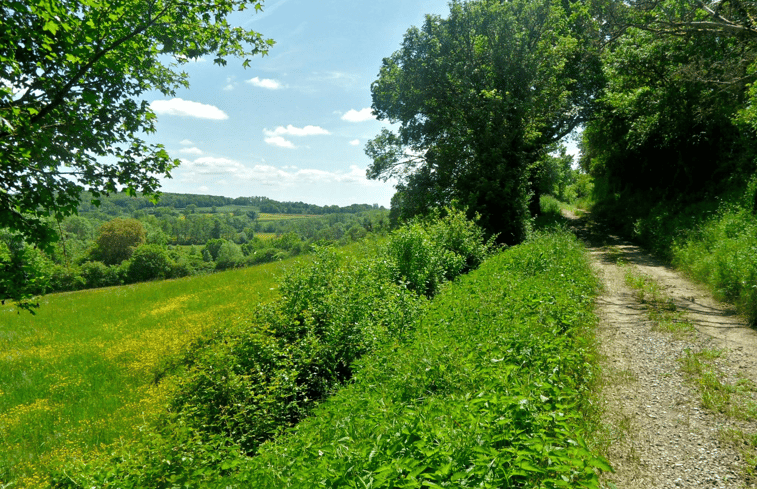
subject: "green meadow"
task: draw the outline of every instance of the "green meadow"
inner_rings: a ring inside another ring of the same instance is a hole
[[[171,381],[158,382],[191,341],[210,328],[222,323],[233,323],[240,311],[247,311],[277,295],[276,278],[291,261],[189,278],[44,296],[35,316],[6,305],[0,309],[0,468],[0,487],[13,481],[23,487],[43,487],[47,467],[82,457],[89,457],[106,445],[130,436],[131,431],[145,424],[163,408],[165,397],[171,389]]]

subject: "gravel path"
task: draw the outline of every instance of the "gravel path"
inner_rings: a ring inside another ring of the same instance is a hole
[[[745,470],[747,463],[734,444],[722,435],[730,429],[738,429],[748,434],[757,434],[757,425],[752,421],[737,420],[702,408],[700,394],[684,376],[679,359],[685,356],[687,349],[695,353],[706,349],[725,350],[716,363],[727,383],[743,378],[757,382],[757,334],[730,308],[714,300],[708,292],[634,246],[606,233],[584,220],[576,228],[578,234],[586,241],[605,289],[598,301],[600,323],[597,333],[603,358],[605,418],[607,436],[611,441],[608,457],[616,472],[605,477],[604,482],[607,488],[726,488],[757,487]],[[682,335],[653,331],[644,306],[625,283],[625,274],[632,268],[654,279],[696,328],[696,333]],[[618,266],[618,257],[622,257],[628,265]]]

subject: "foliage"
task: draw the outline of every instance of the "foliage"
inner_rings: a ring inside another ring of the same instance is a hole
[[[384,251],[377,256],[346,258],[327,248],[317,248],[315,255],[306,264],[287,273],[280,286],[281,299],[251,311],[245,320],[220,324],[190,347],[184,360],[186,371],[176,382],[177,388],[170,402],[170,411],[154,428],[154,434],[114,452],[113,457],[103,458],[77,470],[76,481],[87,486],[116,485],[120,487],[166,487],[189,480],[196,485],[209,484],[220,476],[230,473],[246,456],[255,454],[263,443],[282,433],[308,415],[316,404],[337,390],[352,378],[356,361],[383,345],[403,342],[427,300],[388,274],[383,261],[392,254]],[[478,265],[490,249],[473,223],[465,223],[463,213],[451,213],[443,219],[426,223],[440,234],[438,239],[461,257],[457,272],[465,271],[465,264]],[[62,475],[57,481],[64,486],[73,482]]]
[[[590,400],[587,387],[593,380],[592,350],[593,299],[597,284],[582,248],[574,237],[564,234],[538,236],[532,241],[499,254],[467,277],[445,289],[416,322],[416,329],[406,343],[388,343],[360,361],[355,382],[338,392],[291,432],[262,447],[259,456],[236,462],[240,465],[213,487],[311,487],[315,480],[325,487],[600,487],[596,472],[610,469],[606,461],[596,456],[584,441],[588,428],[585,412]]]
[[[440,217],[440,212],[435,210],[430,218],[413,220],[393,233],[381,258],[388,269],[389,276],[397,283],[405,284],[409,288],[430,297],[436,294],[442,284],[479,266],[493,249],[493,240],[485,241],[482,230],[472,221],[467,220],[462,211],[446,208],[444,217]]]
[[[164,279],[170,274],[171,268],[171,262],[165,249],[158,245],[152,244],[144,244],[135,249],[128,266],[127,278],[131,282],[139,282],[157,279]]]
[[[453,1],[448,19],[428,15],[422,29],[412,28],[406,33],[402,48],[383,61],[378,80],[372,84],[373,108],[378,118],[401,123],[397,134],[385,129],[366,146],[366,153],[374,160],[367,172],[369,179],[399,178],[398,196],[393,202],[402,218],[425,213],[435,206],[448,205],[457,200],[469,209],[469,218],[479,212],[483,228],[508,243],[518,242],[526,236],[530,192],[538,190],[531,185],[531,170],[546,148],[573,130],[588,114],[599,68],[589,40],[594,24],[584,3],[554,2],[550,0],[505,2],[483,0],[467,2]]]
[[[44,294],[50,281],[49,265],[39,251],[27,245],[19,235],[5,234],[0,241],[0,299],[4,305],[6,299],[13,299],[20,309],[31,311],[39,306],[34,297]]]
[[[232,242],[223,242],[218,251],[216,262],[217,269],[222,270],[236,267],[242,265],[244,260],[244,256],[239,246]]]
[[[661,37],[642,29],[629,29],[604,56],[607,84],[598,101],[598,111],[584,133],[584,153],[582,166],[603,184],[600,200],[609,201],[642,192],[647,200],[653,193],[655,201],[687,194],[694,198],[731,176],[734,171],[751,171],[753,154],[751,138],[732,120],[739,108],[739,87],[715,87],[710,80],[716,76],[722,59],[737,47],[727,39]],[[714,72],[698,77],[690,76],[691,65],[699,61],[713,67]]]
[[[146,232],[141,222],[135,219],[130,219],[116,218],[102,225],[98,230],[98,234],[93,251],[93,256],[108,265],[118,265],[124,261],[129,259],[136,248],[145,243],[146,239]]]

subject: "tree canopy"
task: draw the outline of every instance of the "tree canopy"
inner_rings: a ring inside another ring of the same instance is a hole
[[[582,166],[597,179],[598,197],[603,203],[620,202],[626,207],[629,198],[651,203],[664,199],[699,199],[705,192],[720,192],[719,186],[741,176],[750,176],[754,170],[757,112],[755,108],[757,94],[752,87],[757,78],[757,37],[753,21],[754,3],[728,0],[717,2],[608,2],[612,7],[603,12],[607,24],[614,31],[602,57],[606,85],[597,95],[596,110],[584,133]]]
[[[449,18],[428,15],[422,28],[409,29],[400,50],[384,60],[377,80],[372,84],[373,110],[379,119],[401,124],[396,133],[386,129],[366,145],[366,152],[373,160],[366,175],[374,179],[399,179],[398,194],[392,202],[406,216],[427,212],[431,207],[455,201],[482,216],[481,222],[490,233],[500,233],[500,240],[511,243],[520,241],[525,235],[529,215],[528,202],[534,189],[533,169],[546,149],[587,119],[599,81],[600,67],[592,41],[593,21],[585,4],[543,0],[516,0],[508,2],[485,0],[468,2],[452,1]]]
[[[187,74],[178,67],[202,56],[212,56],[215,64],[226,65],[228,57],[240,57],[247,66],[250,55],[265,54],[272,43],[258,33],[231,26],[227,19],[234,11],[262,9],[262,0],[218,0],[213,2],[177,0],[0,0],[0,226],[19,233],[32,242],[46,247],[57,238],[43,218],[51,216],[58,220],[75,212],[82,191],[90,191],[95,204],[99,196],[123,189],[132,194],[157,192],[160,176],[168,177],[178,161],[171,159],[162,146],[145,143],[140,134],[155,132],[155,117],[147,101],[138,98],[150,90],[169,95],[189,84]]]

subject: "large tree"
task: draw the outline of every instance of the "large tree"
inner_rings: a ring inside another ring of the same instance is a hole
[[[212,56],[215,63],[223,65],[230,56],[245,58],[266,52],[271,43],[259,34],[229,25],[227,18],[233,12],[251,7],[259,11],[263,1],[218,0],[213,2],[188,0],[0,0],[0,226],[21,233],[32,242],[46,244],[56,238],[40,218],[51,215],[59,219],[73,212],[84,189],[95,197],[118,190],[156,192],[160,176],[168,176],[176,163],[160,145],[149,145],[139,137],[155,130],[155,117],[147,101],[138,99],[148,91],[157,91],[171,96],[178,87],[188,87],[188,76],[178,66],[202,56]]]
[[[216,64],[224,65],[229,57],[241,57],[246,67],[251,55],[264,54],[273,43],[257,33],[229,25],[228,16],[237,11],[262,9],[262,0],[5,0],[0,0],[0,227],[19,233],[27,241],[46,248],[58,238],[48,222],[50,215],[58,220],[75,212],[83,191],[90,192],[96,204],[98,196],[123,189],[130,193],[156,193],[160,177],[168,177],[178,161],[171,158],[161,145],[147,144],[141,134],[155,132],[155,115],[143,95],[151,90],[172,96],[177,88],[188,86],[188,76],[179,66],[203,56],[211,56]]]
[[[757,77],[757,37],[753,22],[754,3],[729,0],[715,2],[676,0],[622,2],[606,1],[605,24],[613,35],[602,57],[607,84],[598,95],[595,114],[584,133],[582,166],[596,178],[599,199],[606,204],[619,203],[622,209],[629,209],[629,199],[634,199],[639,211],[666,198],[673,200],[699,199],[704,192],[718,191],[718,185],[739,173],[748,177],[754,171],[757,92],[749,92]]]
[[[478,0],[452,2],[448,19],[428,15],[423,27],[408,30],[401,49],[383,61],[378,80],[372,85],[373,109],[378,118],[401,124],[396,133],[386,129],[368,144],[365,152],[374,160],[368,171],[368,178],[399,179],[398,196],[393,202],[404,207],[399,214],[420,214],[430,207],[455,201],[482,216],[481,223],[492,233],[500,233],[501,241],[516,243],[524,237],[529,216],[528,203],[533,191],[533,170],[544,151],[586,119],[600,71],[592,39],[594,24],[584,3],[552,0]]]

